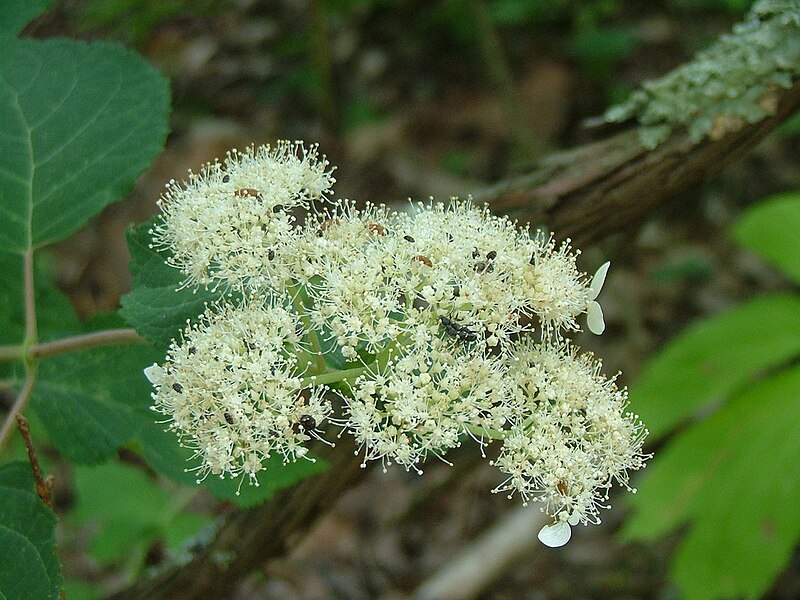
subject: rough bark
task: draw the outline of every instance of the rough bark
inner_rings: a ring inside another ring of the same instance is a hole
[[[582,246],[643,221],[653,211],[684,191],[698,184],[740,157],[800,107],[800,82],[781,94],[774,115],[715,141],[692,142],[686,134],[675,134],[653,151],[648,151],[640,145],[635,130],[626,131],[607,139],[553,155],[541,161],[530,173],[487,188],[475,195],[477,200],[488,202],[496,213],[522,214],[527,221],[545,223],[555,231],[571,236],[578,246]],[[328,471],[280,493],[263,505],[247,510],[234,510],[225,519],[213,540],[188,563],[170,567],[151,578],[143,578],[129,588],[112,596],[108,600],[195,600],[227,597],[234,589],[236,582],[271,559],[285,555],[302,535],[361,477],[360,461],[343,439],[326,459],[332,464]]]
[[[583,247],[608,235],[641,222],[655,210],[688,189],[701,183],[740,157],[800,108],[800,81],[780,95],[775,113],[770,117],[731,133],[716,141],[706,139],[698,143],[692,142],[687,134],[675,134],[651,152],[640,146],[636,130],[628,130],[610,138],[546,157],[530,173],[498,183],[473,195],[477,201],[489,203],[494,213],[518,215],[522,220],[546,224],[551,230],[570,237],[578,247]]]

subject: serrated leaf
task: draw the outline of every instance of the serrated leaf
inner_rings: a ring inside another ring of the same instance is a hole
[[[120,464],[111,463],[96,467],[80,467],[75,470],[75,481],[78,498],[73,515],[80,522],[92,522],[96,529],[92,545],[92,554],[103,565],[123,562],[124,559],[133,557],[135,563],[140,562],[151,545],[158,540],[170,540],[170,549],[176,549],[183,541],[209,523],[211,519],[207,516],[189,511],[184,506],[193,495],[192,490],[168,491],[139,470]]]
[[[40,500],[34,490],[30,466],[20,461],[0,466],[0,566],[0,596],[8,600],[29,600],[33,598],[44,600],[58,600],[62,582],[59,564],[55,554],[55,515]]]
[[[50,6],[53,0],[4,0],[0,5],[0,38],[14,38],[29,22],[42,13]]]
[[[683,522],[690,522],[686,536],[678,549],[673,565],[674,578],[683,588],[686,600],[710,600],[723,597],[755,598],[761,595],[788,560],[800,537],[800,513],[795,509],[800,503],[800,416],[800,367],[795,367],[748,388],[716,414],[677,437],[668,448],[650,464],[639,485],[639,493],[630,501],[637,510],[626,525],[625,532],[628,538],[650,539]]]
[[[220,298],[222,294],[203,289],[195,290],[186,288],[180,289],[183,277],[179,270],[164,263],[168,256],[165,252],[160,252],[150,247],[151,239],[149,232],[155,221],[151,221],[129,229],[127,236],[129,249],[131,254],[131,271],[134,276],[133,291],[122,297],[120,315],[144,337],[162,348],[168,347],[172,339],[178,337],[180,332],[185,328],[187,319],[194,319],[203,312],[207,303],[212,303]]]
[[[40,363],[38,383],[31,398],[31,406],[36,412],[56,447],[67,457],[78,463],[92,464],[104,461],[121,446],[134,439],[138,431],[154,416],[147,414],[151,387],[142,373],[142,367],[159,359],[160,353],[151,347],[142,345],[129,345],[114,347],[105,347],[53,357]]]
[[[661,436],[702,408],[730,393],[749,381],[764,370],[777,366],[800,354],[800,297],[786,294],[761,297],[693,326],[669,343],[646,367],[630,393],[631,407],[648,427],[651,441]]]
[[[782,271],[796,282],[800,284],[800,192],[795,192],[774,196],[748,209],[737,221],[733,228],[733,235],[737,242],[755,252],[768,262]]]
[[[0,130],[0,155],[4,157],[0,170],[0,251],[21,253],[64,238],[109,204],[121,198],[162,148],[167,131],[168,91],[165,79],[145,61],[133,52],[112,44],[100,43],[87,44],[68,40],[0,40],[0,110],[3,126]]]

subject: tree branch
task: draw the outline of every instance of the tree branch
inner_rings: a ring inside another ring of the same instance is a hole
[[[715,141],[707,139],[694,144],[686,133],[675,134],[651,152],[641,146],[636,130],[629,130],[604,140],[552,155],[542,160],[531,173],[490,186],[474,194],[476,201],[489,203],[495,213],[519,216],[522,220],[545,224],[553,231],[571,237],[577,246],[582,247],[642,221],[655,210],[688,189],[701,183],[740,157],[800,108],[800,82],[795,82],[793,87],[778,93],[777,107],[773,115],[755,124],[750,124]]]

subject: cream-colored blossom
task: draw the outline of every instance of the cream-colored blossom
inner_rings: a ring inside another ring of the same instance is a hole
[[[242,306],[227,305],[209,308],[199,321],[185,329],[182,341],[171,346],[164,365],[148,367],[144,372],[155,388],[153,409],[167,416],[168,427],[178,433],[183,444],[192,449],[202,463],[197,468],[201,479],[210,474],[235,477],[246,474],[257,485],[256,475],[262,468],[262,462],[275,453],[286,462],[306,456],[305,443],[317,435],[316,430],[330,413],[330,406],[323,396],[324,388],[303,389],[297,367],[296,353],[300,345],[297,315],[282,307],[251,300]]]
[[[582,522],[599,522],[599,508],[606,507],[607,492],[613,481],[628,487],[628,471],[643,468],[646,457],[641,450],[646,431],[636,416],[627,412],[627,392],[615,385],[614,378],[608,379],[601,374],[601,363],[590,354],[578,354],[575,348],[565,343],[534,344],[526,340],[515,351],[507,375],[514,399],[514,420],[503,440],[501,454],[493,463],[509,477],[495,490],[520,494],[525,502],[532,500],[543,504],[542,509],[556,520],[578,520]]]
[[[552,547],[565,544],[575,524],[597,522],[613,480],[628,486],[628,472],[645,466],[642,445],[646,432],[636,416],[626,413],[627,393],[600,372],[600,362],[571,345],[565,336],[579,329],[585,312],[587,329],[599,335],[606,328],[598,298],[610,264],[606,261],[591,278],[577,268],[578,251],[548,235],[521,226],[469,201],[413,203],[406,212],[342,201],[322,209],[311,201],[326,198],[334,181],[328,161],[312,148],[283,141],[276,146],[230,152],[224,163],[212,163],[184,184],[171,183],[160,201],[162,219],[152,230],[154,247],[168,251],[167,262],[182,271],[186,284],[218,287],[227,299],[207,309],[171,347],[163,365],[148,366],[144,373],[154,386],[154,406],[200,460],[199,475],[242,476],[254,484],[265,460],[275,453],[287,462],[306,456],[306,443],[319,436],[318,426],[333,415],[318,378],[337,382],[343,398],[343,413],[333,420],[354,436],[365,462],[375,460],[416,470],[430,456],[441,457],[466,441],[502,444],[494,464],[507,478],[495,489],[536,502],[554,519],[539,532],[539,540]],[[290,210],[298,208],[314,211],[302,225],[296,224]]]
[[[167,262],[184,273],[187,285],[220,286],[237,290],[263,291],[269,289],[281,290],[290,274],[287,266],[292,260],[295,226],[291,209],[308,206],[309,200],[324,199],[334,181],[327,159],[319,154],[316,144],[307,149],[300,143],[280,142],[275,146],[249,147],[242,152],[235,150],[228,153],[225,161],[207,164],[198,174],[190,172],[188,182],[171,181],[158,203],[163,214],[152,230],[154,248],[170,250]]]

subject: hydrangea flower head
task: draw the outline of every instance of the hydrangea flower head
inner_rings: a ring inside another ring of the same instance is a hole
[[[645,466],[642,445],[646,432],[636,416],[626,412],[627,392],[601,373],[601,363],[569,342],[567,335],[580,329],[585,312],[587,329],[599,335],[606,328],[598,300],[610,263],[602,264],[591,278],[577,268],[578,251],[541,232],[534,232],[469,201],[413,203],[405,211],[344,201],[318,206],[315,200],[326,200],[333,182],[332,169],[314,146],[283,142],[275,146],[232,151],[224,162],[210,164],[184,184],[170,183],[160,202],[162,219],[152,230],[154,248],[167,251],[167,263],[181,270],[187,286],[211,286],[221,291],[224,299],[190,322],[163,362],[144,371],[154,387],[154,407],[200,460],[199,475],[237,476],[255,483],[266,459],[275,454],[287,462],[306,457],[311,440],[321,440],[325,421],[337,423],[354,438],[364,460],[418,470],[429,456],[441,458],[464,442],[501,446],[493,463],[506,478],[495,489],[537,504],[554,520],[538,536],[546,545],[563,545],[577,523],[597,523],[613,481],[628,488],[628,472]],[[334,385],[343,402],[336,413],[327,398],[327,384]],[[295,222],[294,209],[312,211],[302,224]]]
[[[288,274],[286,264],[290,256],[295,231],[293,209],[308,207],[308,201],[325,198],[335,180],[326,158],[319,155],[317,145],[307,149],[300,143],[281,142],[274,146],[248,147],[243,151],[231,150],[224,162],[209,163],[197,174],[190,172],[188,181],[181,183],[171,180],[158,203],[162,212],[162,219],[152,230],[154,247],[168,249],[171,255],[167,262],[184,273],[187,285],[218,286],[240,290],[281,289]]]

